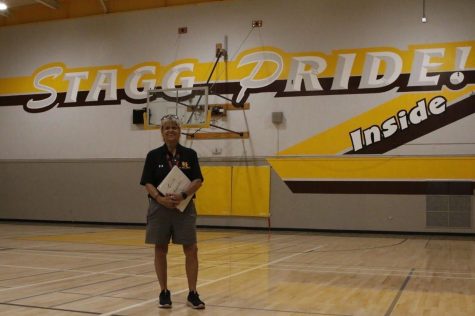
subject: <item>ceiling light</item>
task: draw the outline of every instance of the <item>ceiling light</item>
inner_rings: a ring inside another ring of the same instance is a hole
[[[0,11],[6,11],[8,7],[6,4],[7,3],[1,2],[0,3]]]

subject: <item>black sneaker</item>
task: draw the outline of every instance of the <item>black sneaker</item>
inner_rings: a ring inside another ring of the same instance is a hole
[[[194,309],[204,309],[205,307],[205,303],[199,299],[199,294],[195,291],[190,291],[188,295],[187,301],[187,305],[193,308]]]
[[[162,308],[171,308],[172,304],[171,299],[171,294],[169,290],[163,290],[160,292],[159,299],[159,307]]]

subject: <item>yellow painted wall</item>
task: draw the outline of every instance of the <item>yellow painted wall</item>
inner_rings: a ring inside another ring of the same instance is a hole
[[[270,211],[270,166],[202,166],[202,172],[205,179],[202,187],[197,193],[196,205],[198,214],[203,215],[234,216],[269,217]]]
[[[223,166],[210,167],[208,166],[203,166],[201,168],[204,179],[203,185],[197,193],[195,202],[197,210],[200,215],[218,215],[227,216],[231,215],[231,185],[232,172],[231,167]]]

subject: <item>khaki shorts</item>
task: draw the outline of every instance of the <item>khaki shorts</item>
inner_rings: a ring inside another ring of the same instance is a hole
[[[183,213],[175,209],[169,209],[158,203],[155,200],[149,199],[149,207],[147,215],[146,236],[145,243],[150,244],[168,244],[171,239],[174,244],[190,245],[197,243],[196,230],[196,211],[193,201],[191,201]]]

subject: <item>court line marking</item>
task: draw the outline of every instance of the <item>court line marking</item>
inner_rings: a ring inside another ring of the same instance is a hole
[[[34,277],[57,272],[74,272],[86,274],[87,273],[92,273],[91,271],[87,271],[72,269],[57,269],[53,268],[33,267],[18,266],[4,265],[0,265],[0,267],[16,267],[36,270],[45,270],[50,272],[23,276],[13,278],[9,279],[0,279],[0,282],[7,281],[15,280],[30,277]],[[125,273],[103,272],[96,272],[99,274],[118,276],[140,277],[141,278],[152,278],[156,279],[156,274],[153,270],[150,274]],[[186,279],[186,277],[169,276],[169,278],[176,279]],[[211,280],[206,278],[203,280]]]
[[[77,310],[65,309],[56,308],[48,307],[37,306],[20,304],[8,303],[0,303],[0,305],[12,306],[29,308],[45,310],[56,311],[60,311],[74,313],[81,314],[98,315],[101,313],[95,312],[90,312]]]
[[[6,266],[11,267],[31,269],[44,270],[56,272],[75,272],[86,273],[79,276],[66,278],[33,284],[17,287],[15,288],[20,288],[29,287],[41,284],[50,283],[66,279],[72,279],[77,278],[86,277],[97,274],[112,275],[119,275],[127,277],[140,276],[136,274],[124,274],[114,273],[102,271],[101,272],[87,273],[90,271],[84,271],[84,272],[72,269],[58,269],[38,267],[19,266],[7,265],[0,265],[1,266]],[[133,266],[121,267],[120,268],[105,270],[108,271],[125,269],[136,266],[138,265]],[[186,278],[180,277],[169,277],[172,279],[184,279]],[[202,280],[215,282],[215,280],[203,279]],[[153,277],[155,280],[156,276],[155,275],[145,276],[148,277]],[[23,298],[19,298],[12,301],[17,301],[25,298],[24,296]],[[92,284],[88,283],[88,284],[79,286],[89,286]],[[14,288],[6,288],[3,290],[9,290]],[[108,282],[112,280],[104,280],[103,282]],[[47,294],[52,292],[42,293],[41,295]],[[85,298],[81,298],[77,301],[83,300]],[[28,277],[27,275],[23,277]],[[150,282],[155,282],[154,280]],[[115,290],[111,292],[118,291]],[[64,291],[65,289],[61,290]]]
[[[324,245],[314,247],[301,252],[296,253],[267,263],[261,264],[255,267],[244,270],[233,274],[200,284],[197,286],[202,287],[222,281],[228,279],[256,270],[266,267],[279,262],[287,260],[291,258],[317,250],[323,247]],[[149,304],[157,301],[157,298],[152,298],[154,299],[147,300],[143,302],[127,306],[116,310],[101,314],[101,316],[109,316],[134,308]],[[184,289],[173,293],[180,294],[188,291],[190,289]]]
[[[46,270],[46,272],[42,271],[37,273],[25,275],[16,276],[11,278],[0,279],[0,283],[2,283],[10,281],[17,281],[21,279],[36,277],[43,277],[47,275],[56,273],[61,272],[68,272],[63,270],[56,271],[53,269],[49,270]]]
[[[5,265],[0,265],[0,266],[38,270],[42,270],[62,272],[75,272],[84,273],[83,277],[84,276],[88,276],[88,273],[93,273],[112,274],[107,272],[109,270],[98,272],[85,271],[81,270],[82,267],[78,267],[79,269],[54,269],[38,267],[21,266]],[[88,258],[102,260],[112,259],[110,258],[92,257],[86,256],[82,256],[45,254],[40,252],[41,253],[34,253],[33,255],[57,256],[60,257],[84,258]],[[201,254],[208,254],[218,252],[222,252],[223,250],[236,248],[237,247],[246,246],[244,245],[238,245],[240,246],[228,247],[224,247],[202,252]],[[145,259],[141,258],[114,258],[115,262],[128,261],[141,261]],[[178,254],[176,257],[168,261],[173,262],[180,262],[181,264],[184,254]],[[273,241],[280,239],[286,238],[289,236],[282,236],[279,238],[274,238]],[[111,262],[106,262],[96,265],[107,265]],[[124,267],[122,268],[118,268],[117,270],[130,268],[128,267]],[[24,276],[21,278],[28,277],[32,277],[31,276]],[[267,245],[267,241],[262,243]],[[11,253],[16,253],[12,251]],[[149,250],[154,248],[150,248]],[[148,262],[143,264],[147,264]]]
[[[369,266],[365,267],[351,267],[340,265],[335,266],[325,265],[291,265],[285,264],[283,265],[277,265],[269,269],[281,270],[298,271],[309,271],[307,272],[315,271],[328,270],[336,272],[350,272],[356,270],[356,273],[360,270],[362,274],[366,271],[374,272],[389,273],[403,273],[402,276],[407,276],[407,272],[411,269],[409,268],[391,268],[373,267]],[[429,277],[452,277],[456,278],[465,276],[467,279],[471,279],[475,278],[475,273],[471,272],[444,271],[438,270],[431,270],[416,268],[411,268],[414,270],[413,277],[421,276],[422,277],[428,276]],[[379,273],[372,273],[376,275]]]
[[[65,253],[72,253],[71,255],[63,254],[57,254],[62,250],[39,250],[35,249],[13,248],[9,247],[10,251],[7,253],[18,254],[27,254],[39,256],[63,257],[70,258],[89,259],[108,260],[113,259],[127,261],[139,260],[143,260],[143,257],[135,257],[131,258],[123,257],[104,257],[91,255],[87,256],[81,256],[80,254],[83,252],[68,251]],[[227,249],[233,249],[241,247],[249,247],[249,245],[238,245],[232,246],[219,248],[200,252],[200,255],[211,254],[216,252],[220,252]],[[134,251],[140,250],[146,252],[153,250],[153,245],[145,248],[141,246],[129,246],[132,247],[136,247],[129,250]],[[282,236],[271,239],[275,241],[293,236]],[[124,256],[137,256],[140,254],[124,254]],[[87,244],[90,245],[105,245],[103,244]],[[266,244],[269,242],[266,241],[259,244]],[[96,252],[86,252],[85,253],[93,254]],[[41,245],[40,247],[44,247],[47,245]],[[181,252],[179,255],[184,256]],[[33,245],[31,248],[35,248]],[[48,252],[54,252],[52,253],[46,253]],[[78,255],[72,255],[77,253]],[[112,245],[106,245],[109,246],[114,246]]]
[[[80,295],[84,296],[78,300],[85,299],[87,299],[98,296],[93,294],[93,295],[81,293],[71,293],[65,291],[70,290],[71,290],[87,286],[95,285],[103,283],[112,282],[125,278],[126,277],[121,277],[123,278],[117,278],[107,279],[90,283],[86,285],[79,285],[64,289],[61,289],[61,291],[56,290],[58,289],[51,290],[47,292],[42,292],[38,294],[31,295],[18,298],[11,299],[5,302],[6,303],[11,303],[28,299],[35,297],[41,296],[48,295],[52,293],[58,293],[71,294]],[[67,304],[68,303],[62,303],[60,304],[56,304],[56,306]],[[77,302],[78,299],[73,300]],[[86,296],[88,297],[83,297]],[[48,306],[51,307],[53,306]]]
[[[33,241],[28,238],[39,237],[35,235],[40,235],[40,237],[53,236],[57,235],[56,231],[52,232],[56,227],[58,229],[58,233],[66,235],[77,234],[83,234],[94,233],[98,230],[90,231],[81,231],[75,232],[70,229],[82,229],[79,227],[71,227],[67,228],[56,226],[57,227],[52,226],[48,226],[45,230],[30,231],[22,232],[13,231],[8,235],[0,235],[0,239],[11,239],[23,241]],[[18,225],[12,224],[13,227],[17,228],[23,225]],[[106,231],[111,230],[116,230],[113,228],[105,228]],[[44,240],[37,240],[38,242],[42,242]],[[31,224],[26,226],[31,227]],[[92,227],[88,229],[93,229]]]
[[[401,268],[399,269],[389,269],[373,267],[356,267],[334,266],[313,266],[311,267],[299,265],[287,265],[277,266],[267,268],[273,270],[310,272],[319,273],[351,274],[364,275],[406,277],[408,269]],[[471,280],[475,279],[475,274],[467,272],[454,272],[431,270],[421,270],[414,267],[413,278],[443,278],[467,280]],[[93,272],[85,270],[75,269],[61,269],[38,267],[3,265],[0,264],[0,267],[9,267],[50,271],[51,273],[58,272],[74,272],[86,274]],[[136,273],[95,272],[94,273],[107,275],[124,276],[147,278],[156,278],[155,272],[151,271],[150,274]],[[230,265],[234,267],[252,267],[256,264],[249,263],[233,262],[227,262],[227,268]],[[206,262],[200,262],[200,266],[209,268],[216,267],[221,267],[225,262],[212,263]],[[0,279],[0,282],[18,279],[38,276],[44,274],[33,274],[10,279]],[[186,279],[186,277],[169,276],[169,278],[176,279]],[[208,281],[212,281],[211,279],[201,278],[201,280]],[[129,267],[123,267],[124,270]]]
[[[147,262],[129,266],[111,269],[98,272],[89,272],[91,273],[86,272],[82,275],[63,278],[47,281],[31,284],[24,285],[15,287],[11,287],[2,289],[0,289],[0,293],[5,291],[31,287],[39,285],[48,284],[58,282],[85,277],[101,274],[106,274],[110,272],[125,269],[151,264],[148,260]],[[67,270],[64,272],[73,272],[75,271]],[[212,251],[220,251],[220,249],[216,249]],[[230,247],[226,247],[222,249],[226,249]],[[81,258],[79,257],[74,257],[77,258]],[[128,260],[123,260],[126,261]]]
[[[417,273],[416,270],[412,276],[413,278],[418,276],[417,275]],[[227,248],[233,249],[233,248],[235,249],[236,247],[229,247]],[[217,249],[213,250],[212,252],[216,251],[220,251]],[[366,269],[364,268],[353,268],[356,269]],[[81,257],[75,256],[73,257],[78,258],[79,258]],[[97,274],[99,274],[102,272],[97,272]],[[242,246],[237,246],[238,248]],[[274,268],[270,268],[268,269],[272,269]],[[126,267],[123,268],[126,269]],[[444,272],[439,272],[442,273]],[[288,266],[290,266],[289,264]],[[382,270],[384,270],[383,268]],[[125,262],[125,259],[124,260]],[[341,271],[340,272],[341,274]],[[406,275],[407,277],[407,274]]]
[[[414,271],[414,268],[412,268],[410,272],[407,274],[405,279],[398,292],[394,298],[385,314],[385,316],[390,316],[392,313],[404,290],[409,282]]]
[[[359,271],[352,272],[348,271],[324,269],[299,269],[281,268],[269,267],[268,270],[291,271],[302,272],[306,272],[326,274],[341,274],[360,275],[364,275],[392,277],[407,277],[407,273],[401,274],[403,273],[392,273],[395,272],[390,270],[384,271],[380,271],[380,273],[375,273]],[[445,279],[468,280],[475,280],[475,276],[473,277],[452,276],[448,275],[430,275],[418,274],[418,272],[414,272],[411,276],[413,278],[433,278],[435,279],[440,278]]]
[[[354,266],[334,265],[328,265],[300,264],[294,263],[296,264],[279,264],[271,269],[293,270],[300,271],[298,270],[311,271],[316,268],[321,269],[331,269],[354,270],[365,270],[387,272],[403,272],[405,277],[409,268],[387,268],[379,266],[370,266],[358,267]],[[429,270],[421,268],[415,268],[415,274],[419,273],[430,273],[437,274],[443,277],[447,275],[464,275],[470,277],[475,275],[475,273],[471,272],[448,271],[446,270]],[[204,260],[200,261],[200,266],[224,266],[222,265],[231,266],[248,266],[252,265],[251,263],[233,262],[222,260]]]
[[[114,273],[110,271],[115,271],[150,264],[148,262],[135,265],[122,267],[96,272],[85,271],[78,269],[58,269],[37,267],[6,265],[0,265],[4,267],[9,267],[51,271],[56,272],[73,272],[82,273],[82,275],[37,283],[18,287],[4,287],[0,292],[6,290],[28,287],[49,283],[57,282],[67,279],[71,279],[100,274],[109,275],[115,275],[137,277],[155,277],[154,273],[148,274],[140,274]],[[407,271],[407,269],[391,269],[368,267],[352,267],[334,266],[330,267],[320,266],[313,269],[297,269],[278,267],[268,268],[275,270],[289,270],[322,273],[352,274],[373,275],[380,275],[405,276],[408,274],[390,274],[393,272],[400,272]],[[415,269],[411,277],[424,278],[446,278],[468,280],[475,279],[472,273],[457,272],[422,270]],[[237,262],[229,264],[236,266],[253,266],[252,263],[245,264]],[[384,274],[362,272],[365,270],[369,270],[373,271],[378,270]],[[211,265],[210,262],[206,261],[202,262],[202,266]],[[303,265],[284,265],[288,267],[300,267]],[[354,272],[346,271],[346,270],[358,270]],[[31,276],[23,276],[20,278],[32,277]],[[434,275],[429,275],[433,273]]]
[[[126,267],[117,268],[106,270],[99,272],[87,273],[77,276],[63,278],[47,281],[31,284],[14,287],[6,288],[8,289],[0,289],[0,292],[11,290],[15,290],[18,289],[31,287],[39,285],[48,284],[68,280],[91,276],[93,275],[104,274],[104,273],[124,269],[150,264],[148,261],[147,263],[143,263]]]
[[[269,312],[274,312],[278,314],[283,313],[290,314],[288,313],[295,314],[313,315],[330,316],[354,316],[350,314],[336,314],[332,313],[314,312],[305,311],[291,310],[282,310],[276,309],[258,308],[247,307],[237,306],[227,306],[223,305],[209,304],[211,305],[206,305],[208,306],[217,307],[225,309],[236,310],[236,309],[241,310],[266,311]],[[183,303],[185,306],[186,302],[179,302],[177,303]]]
[[[143,257],[132,258],[102,257],[88,256],[72,255],[68,255],[54,254],[44,253],[40,250],[25,250],[28,255],[31,252],[32,255],[40,256],[40,255],[56,257],[62,257],[80,259],[114,260],[118,260],[115,262],[128,261],[141,261],[145,260]],[[18,268],[42,270],[69,271],[88,273],[91,271],[81,271],[82,266],[77,269],[56,269],[40,267],[25,266],[11,265],[4,265],[0,264],[0,266]],[[200,252],[200,256],[201,255],[211,254],[217,252],[221,252],[228,249],[232,249],[240,247],[249,246],[247,245],[238,245],[240,246],[224,247],[218,248],[207,251]],[[185,254],[179,253],[173,258],[168,259],[171,262],[181,262]],[[96,265],[107,265],[111,263],[111,261],[98,264]],[[14,255],[16,253],[25,254],[20,251],[11,251]],[[285,237],[272,239],[275,240],[279,240]],[[151,247],[146,251],[153,250],[153,247]],[[20,247],[15,249],[21,249]],[[152,254],[149,256],[153,256],[153,252]],[[266,244],[268,242],[263,242]],[[75,251],[70,251],[73,253]],[[129,267],[124,267],[125,269]],[[146,261],[149,262],[149,259]]]
[[[139,260],[144,257],[135,257],[131,258],[123,257],[125,258],[119,257],[111,257],[89,256],[81,256],[79,252],[78,255],[55,254],[60,251],[54,250],[27,250],[19,248],[15,248],[7,253],[15,254],[32,255],[39,256],[62,257],[69,258],[84,259],[111,260],[121,260],[126,261]],[[71,253],[74,253],[74,251],[67,251]],[[137,256],[137,254],[130,254],[134,256]],[[151,249],[146,249],[147,251],[154,248],[149,248]],[[48,252],[56,252],[54,253],[46,253]]]

